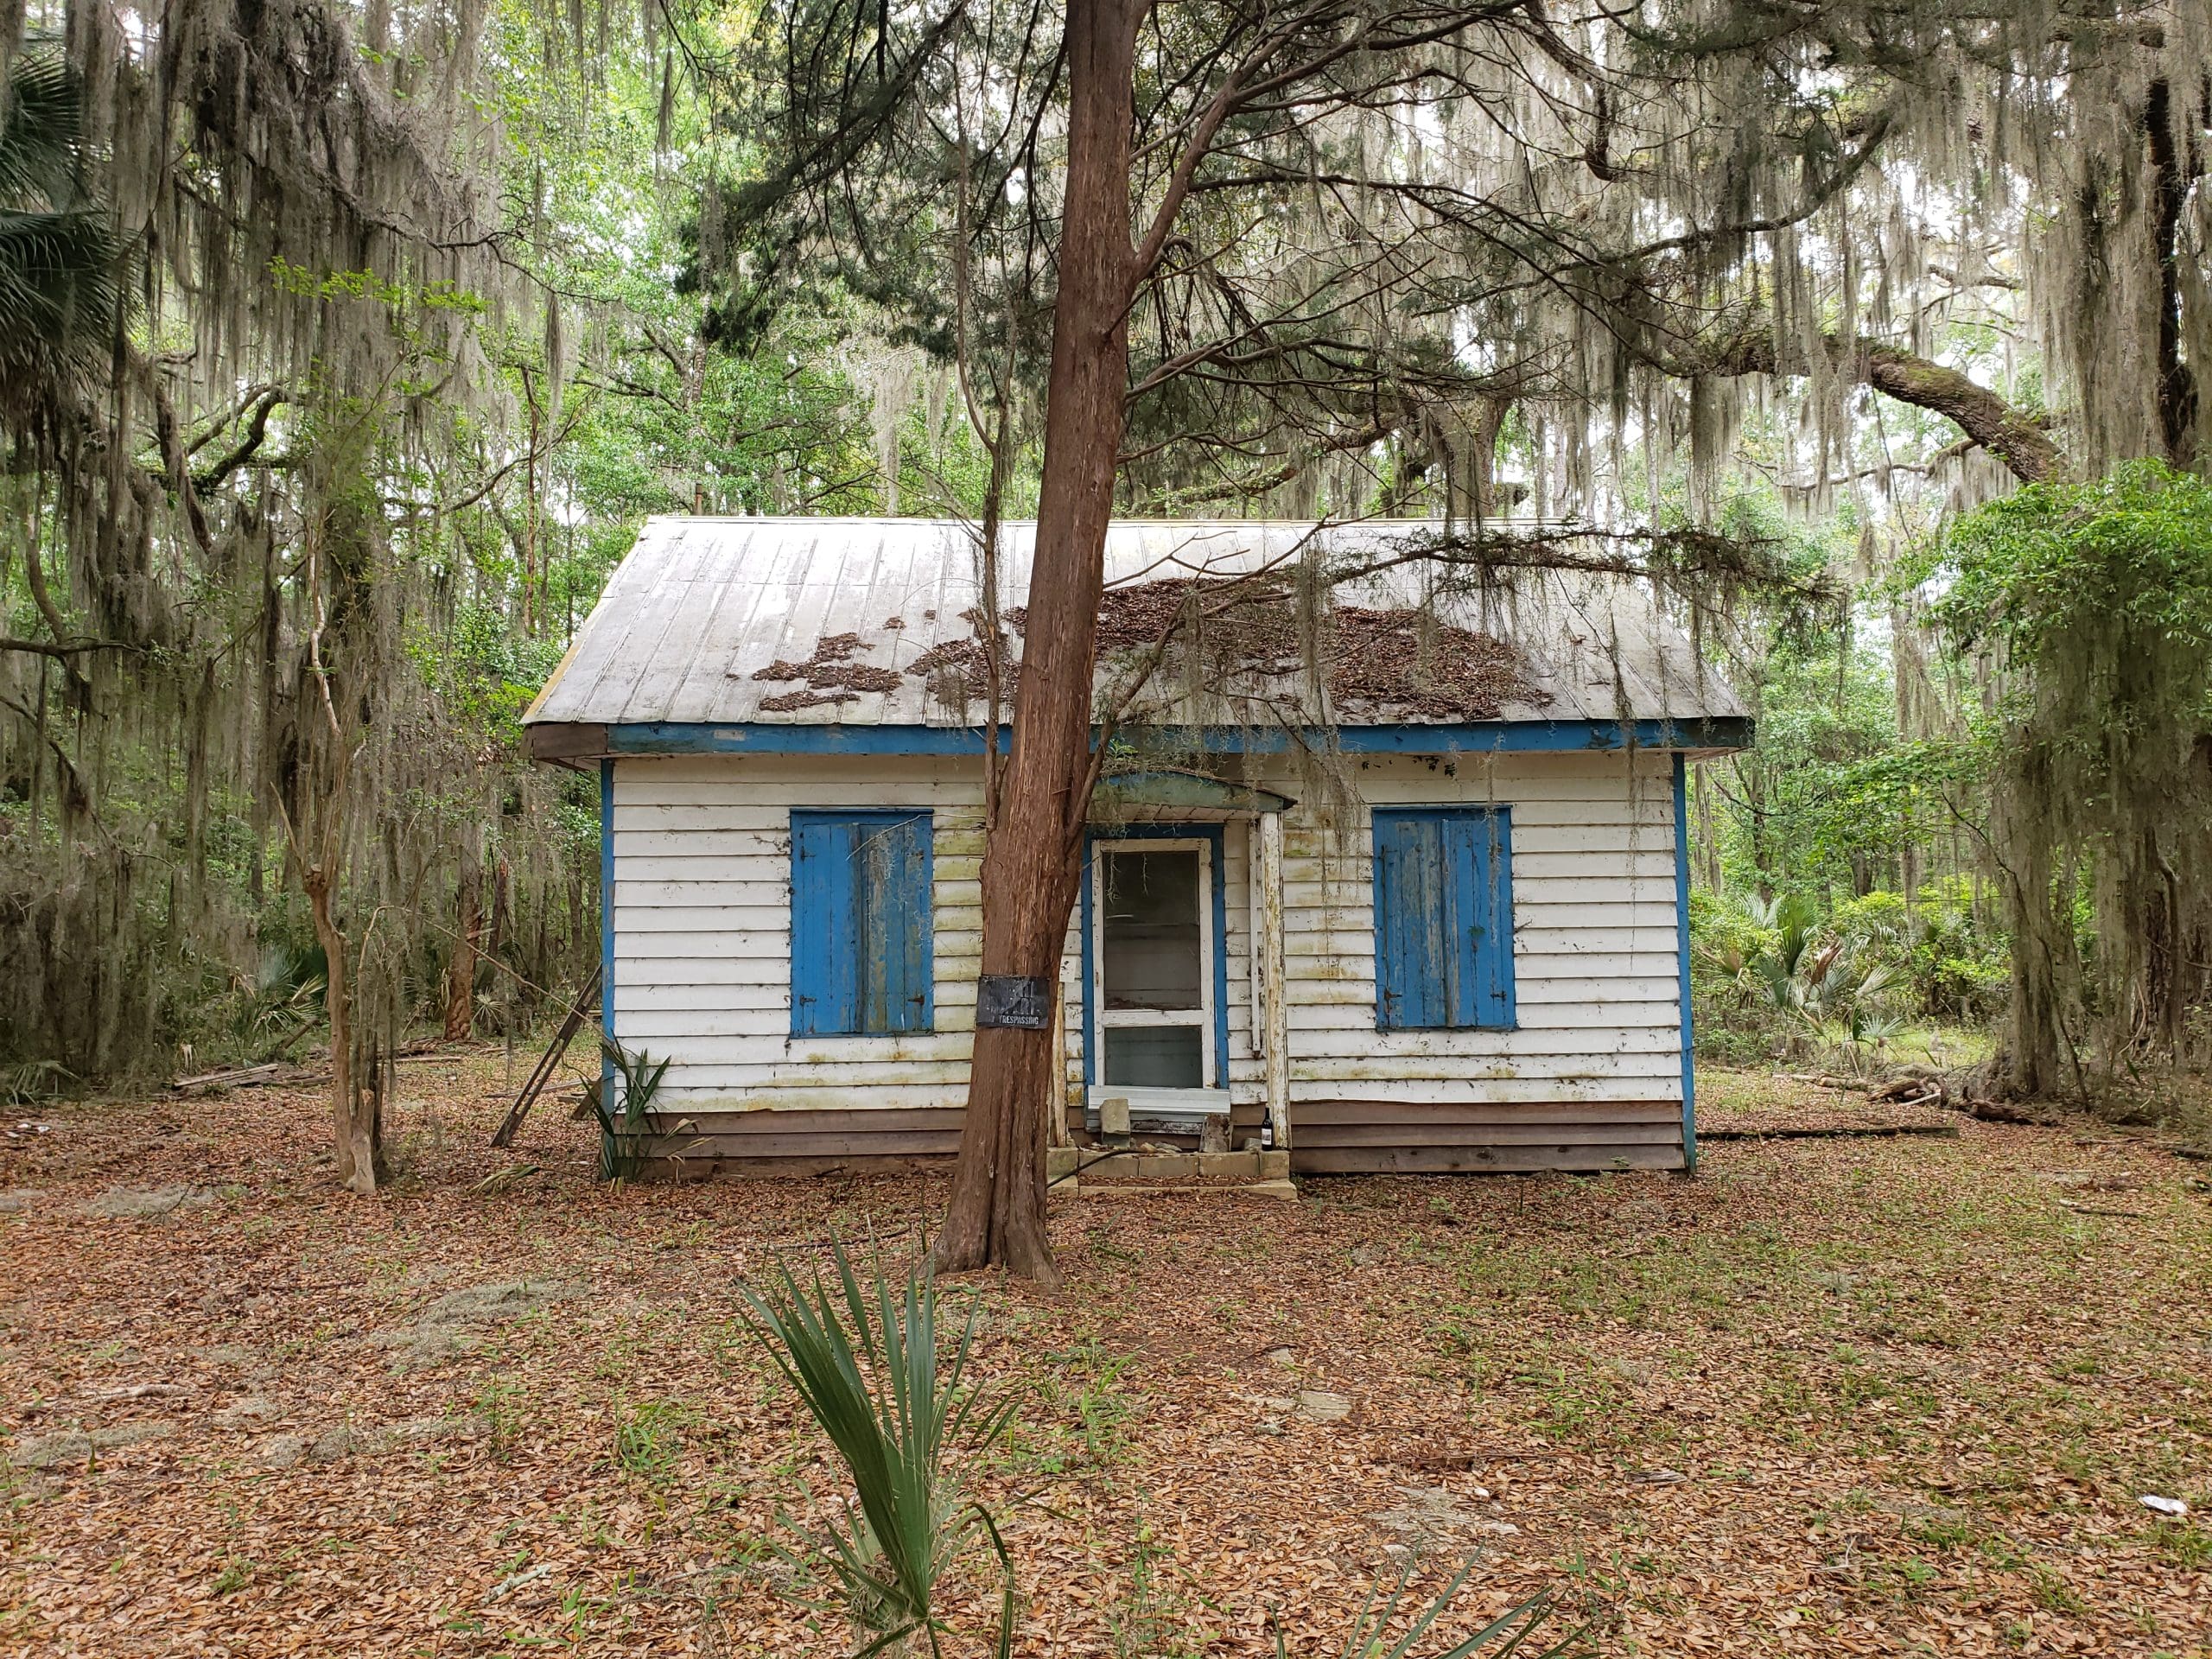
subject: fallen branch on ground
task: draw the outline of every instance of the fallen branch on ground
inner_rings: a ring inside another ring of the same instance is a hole
[[[1902,1103],[1930,1103],[1943,1107],[1950,1104],[1950,1093],[1941,1077],[1908,1074],[1893,1079],[1870,1092],[1869,1098],[1872,1102]]]
[[[2043,1112],[2016,1103],[1992,1099],[1961,1099],[1953,1108],[1979,1121],[2004,1124],[2049,1127],[2058,1121],[2055,1114]]]
[[[1697,1139],[1703,1141],[1769,1140],[1916,1136],[1955,1138],[1959,1133],[1955,1125],[1947,1124],[1869,1125],[1823,1128],[1794,1128],[1715,1129],[1700,1129]]]
[[[176,1092],[200,1088],[233,1088],[274,1081],[278,1074],[290,1070],[285,1062],[271,1062],[251,1066],[208,1073],[175,1081],[170,1086]]]

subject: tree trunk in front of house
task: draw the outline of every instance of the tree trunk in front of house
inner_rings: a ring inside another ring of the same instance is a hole
[[[1056,979],[1077,892],[1089,764],[1096,625],[1128,379],[1127,310],[1135,258],[1128,228],[1135,38],[1144,8],[1135,0],[1072,0],[1065,25],[1071,97],[1069,150],[1038,525],[1010,754],[982,864],[982,973]],[[1057,1282],[1046,1225],[1046,1112],[1060,1109],[1060,1067],[1049,1030],[978,1029],[953,1191],[935,1250],[936,1265],[947,1271],[1001,1264],[1022,1277]]]

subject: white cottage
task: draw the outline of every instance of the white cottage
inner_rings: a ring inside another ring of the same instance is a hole
[[[1068,1101],[1054,1139],[1081,1141],[1125,1107],[1140,1133],[1193,1135],[1209,1114],[1230,1113],[1239,1144],[1265,1115],[1300,1172],[1682,1168],[1695,1163],[1687,949],[1684,763],[1748,743],[1751,722],[1637,582],[1559,572],[1516,578],[1512,592],[1439,600],[1411,551],[1437,526],[1119,524],[1109,537],[1100,687],[1108,697],[1172,617],[1201,613],[1230,577],[1281,572],[1279,593],[1160,671],[1109,748],[1056,1011]],[[979,554],[967,526],[918,520],[659,518],[649,524],[526,720],[539,759],[600,772],[603,816],[604,1027],[626,1049],[671,1062],[657,1103],[683,1127],[687,1166],[760,1174],[943,1157],[955,1151],[976,1007],[983,750]],[[999,584],[1009,607],[1026,589],[1033,526],[1005,531]],[[1321,564],[1371,573],[1325,589],[1294,574]],[[1020,611],[1004,607],[1008,652],[1019,658]]]

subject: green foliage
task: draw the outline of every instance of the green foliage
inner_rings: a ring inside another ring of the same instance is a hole
[[[1923,888],[1910,907],[1904,894],[1883,889],[1835,906],[1827,925],[1843,936],[1860,940],[1863,956],[1888,968],[1901,983],[1894,1001],[1905,1011],[1940,1020],[1979,1024],[1993,1017],[2001,1007],[2006,974],[2007,942],[2004,934],[1979,916],[1969,883],[1963,877]]]
[[[1964,645],[1998,642],[2013,661],[2054,666],[2087,647],[2087,677],[2117,690],[2128,685],[2127,664],[2093,642],[2133,640],[2171,649],[2196,669],[2175,691],[2179,707],[2202,721],[2212,713],[2212,485],[2157,461],[2133,462],[2088,484],[2041,484],[1987,505],[1961,520],[1945,543],[1942,567],[1955,578],[1938,612]],[[2125,707],[2113,711],[2125,717],[2145,711]]]
[[[1869,874],[1891,868],[1898,846],[1924,840],[1943,823],[1942,795],[1972,786],[1972,761],[1949,742],[1903,743],[1897,733],[1893,664],[1872,645],[1830,634],[1776,639],[1739,688],[1755,706],[1758,747],[1730,764],[1728,791],[1742,804],[1724,821],[1724,855],[1732,880],[1823,897],[1837,890],[1856,891]]]
[[[617,1181],[632,1179],[645,1166],[648,1147],[655,1133],[651,1120],[653,1100],[672,1061],[669,1057],[655,1062],[642,1051],[631,1051],[615,1041],[601,1039],[601,1051],[613,1070],[617,1102],[608,1102],[601,1088],[590,1088],[588,1096],[601,1128],[601,1178]]]
[[[0,405],[21,417],[51,405],[67,382],[98,371],[119,297],[122,250],[105,205],[86,190],[86,143],[82,79],[56,45],[35,41],[6,65],[6,86],[0,90]]]
[[[16,1107],[54,1097],[76,1080],[73,1074],[56,1060],[39,1059],[0,1068],[0,1103]]]
[[[448,625],[435,631],[425,629],[410,645],[410,652],[427,678],[439,688],[446,705],[456,716],[518,748],[522,739],[520,717],[559,661],[562,647],[557,639],[530,637],[517,631],[506,609],[486,598],[460,605]]]
[[[1822,923],[1815,906],[1803,895],[1791,893],[1764,899],[1747,895],[1726,895],[1705,906],[1704,936],[1698,937],[1699,916],[1693,912],[1693,970],[1700,965],[1733,988],[1745,1002],[1800,1019],[1818,1032],[1837,1019],[1856,1021],[1878,1012],[1897,974],[1867,949],[1867,934]]]
[[[986,1541],[1004,1577],[996,1650],[1002,1659],[1011,1651],[1015,1599],[1011,1562],[991,1512],[965,1495],[950,1461],[988,1449],[1007,1430],[1016,1402],[994,1402],[965,1382],[980,1303],[973,1300],[957,1337],[941,1355],[939,1292],[927,1270],[910,1271],[897,1294],[882,1275],[865,1291],[842,1243],[833,1249],[834,1278],[827,1283],[818,1270],[804,1285],[785,1267],[780,1285],[764,1296],[747,1288],[749,1328],[832,1446],[853,1486],[858,1510],[848,1526],[829,1528],[830,1560],[855,1624],[869,1636],[859,1656],[889,1651],[918,1637],[938,1653],[946,1627],[938,1608],[940,1584],[956,1560],[980,1539]]]
[[[664,1481],[673,1470],[680,1448],[681,1433],[693,1421],[693,1414],[678,1402],[654,1399],[622,1410],[616,1425],[615,1462],[625,1471],[652,1484]]]
[[[36,41],[12,60],[0,113],[0,413],[21,448],[0,561],[0,636],[45,642],[118,636],[119,649],[48,661],[8,653],[14,689],[0,715],[0,1058],[51,1058],[87,1080],[261,1058],[294,1023],[259,977],[266,945],[296,941],[296,876],[271,802],[346,817],[335,917],[354,945],[358,1024],[390,1045],[436,1020],[469,887],[485,920],[475,1030],[518,1033],[586,970],[596,922],[596,806],[528,760],[518,724],[646,514],[675,512],[880,512],[887,496],[870,424],[871,315],[828,283],[749,355],[703,349],[701,297],[674,284],[701,180],[742,173],[747,140],[709,112],[667,31],[702,19],[604,29],[587,65],[561,19],[508,5],[448,25],[394,14],[386,51],[315,55],[336,18],[314,6],[270,15],[264,50],[315,58],[318,111],[280,76],[224,86],[225,121],[206,128],[175,67],[208,73],[168,17],[124,47],[110,21],[72,36],[113,93],[88,103],[59,48]],[[277,247],[266,215],[218,215],[180,281],[164,268],[175,238],[113,247],[99,194],[118,178],[162,224],[182,199],[263,200],[274,173],[291,208]],[[911,437],[898,456],[906,498],[940,511],[925,474],[972,489],[973,457]],[[358,134],[299,156],[281,137],[296,118],[345,129],[368,92],[367,131],[395,149],[359,166]],[[316,618],[342,740],[322,731],[301,658]],[[436,213],[399,208],[389,195],[435,175]],[[35,596],[23,546],[39,549],[58,620]],[[123,272],[150,312],[117,319]],[[331,755],[359,749],[343,791],[331,790]],[[73,398],[69,422],[45,415],[60,387]]]
[[[2088,1088],[2088,1053],[2107,1077],[2142,1058],[2183,1062],[2190,1046],[2190,1010],[2208,995],[2207,973],[2188,944],[2212,928],[2212,485],[2157,462],[2142,461],[2089,482],[2038,485],[1967,514],[1948,537],[1936,575],[1949,583],[1937,612],[1964,649],[1977,652],[2000,690],[1993,744],[1991,835],[2016,937],[2012,1013],[2013,1082],[2026,1093]]]
[[[1016,1473],[1059,1477],[1078,1468],[1103,1469],[1121,1459],[1126,1449],[1130,1423],[1140,1407],[1126,1382],[1139,1357],[1131,1353],[1116,1353],[1094,1337],[1048,1357],[1052,1363],[1039,1374],[1033,1400],[1036,1411],[1013,1427],[1002,1450],[1005,1466]]]
[[[1986,1010],[1958,972],[1945,990],[1929,986],[1890,928],[1860,906],[1863,895],[1888,893],[1901,912],[1907,887],[1951,887],[1976,858],[1990,747],[1986,733],[1955,702],[1945,676],[1922,662],[1912,582],[1871,581],[1855,593],[1837,587],[1833,574],[1863,562],[1862,511],[1851,502],[1812,520],[1784,512],[1778,492],[1739,485],[1726,492],[1716,510],[1733,534],[1771,542],[1809,593],[1826,591],[1828,603],[1739,607],[1726,642],[1707,642],[1758,722],[1756,748],[1702,769],[1695,783],[1696,874],[1721,892],[1693,893],[1693,978],[1699,1052],[1712,1058],[1750,1062],[1840,1033],[1864,1039],[1910,1014],[1975,1019]],[[1747,454],[1782,459],[1788,438],[1756,422],[1742,440]]]
[[[1756,749],[1703,768],[1695,783],[1695,873],[1719,891],[1693,893],[1693,982],[1698,1051],[1712,1058],[1753,1062],[1835,1041],[1877,1051],[1908,1018],[1980,1022],[2002,1001],[2005,933],[1992,922],[1993,900],[1967,874],[1986,868],[1983,822],[1998,734],[1923,632],[1925,567],[1908,564],[1820,607],[1751,611],[1738,618],[1722,664],[1758,721]],[[1860,511],[1852,505],[1806,527],[1793,526],[1770,494],[1739,488],[1720,504],[1739,531],[1776,537],[1803,574],[1864,565]],[[1776,448],[1778,436],[1755,427],[1744,441],[1751,454]]]
[[[274,938],[264,944],[257,969],[238,1014],[240,1037],[251,1052],[286,1048],[322,1017],[329,967],[323,948],[310,937],[296,942]]]
[[[1963,880],[1924,887],[1910,906],[1902,893],[1882,888],[1822,910],[1802,893],[1770,898],[1697,891],[1692,894],[1692,966],[1700,1052],[1722,1060],[1752,1061],[1814,1042],[1878,1048],[1896,1036],[1911,1016],[1974,1023],[1995,1013],[2005,978],[2005,939],[1978,920],[1970,888]]]
[[[881,1274],[864,1286],[842,1244],[834,1244],[830,1275],[817,1271],[803,1282],[786,1268],[766,1295],[746,1287],[749,1329],[831,1445],[853,1487],[856,1510],[847,1526],[830,1525],[828,1555],[846,1605],[864,1637],[855,1659],[925,1640],[935,1655],[948,1628],[938,1610],[940,1584],[954,1562],[980,1541],[987,1545],[1004,1579],[995,1651],[1010,1655],[1016,1599],[1012,1565],[995,1517],[966,1494],[954,1460],[986,1457],[1012,1427],[1017,1399],[995,1400],[966,1382],[980,1302],[972,1300],[958,1335],[944,1341],[938,1289],[926,1268],[910,1270],[899,1289]],[[1386,1634],[1406,1605],[1412,1565],[1391,1585],[1376,1584],[1338,1650],[1343,1659],[1408,1659],[1444,1618],[1474,1568],[1472,1562],[1415,1612],[1406,1633],[1391,1642]],[[1433,1657],[1466,1659],[1480,1652],[1552,1659],[1582,1650],[1586,1625],[1541,1649],[1529,1646],[1556,1611],[1549,1592],[1518,1605]],[[1133,1599],[1123,1637],[1158,1624],[1159,1609],[1141,1589]],[[1137,1570],[1147,1573],[1154,1550],[1140,1537]],[[1289,1653],[1281,1628],[1274,1632],[1278,1656]]]
[[[1414,1569],[1409,1561],[1394,1586],[1376,1585],[1339,1650],[1338,1659],[1410,1659],[1451,1606],[1475,1566],[1470,1561],[1437,1595],[1420,1609],[1404,1634],[1385,1647],[1387,1632],[1403,1604]],[[1468,1659],[1486,1651],[1499,1658],[1523,1653],[1527,1659],[1555,1659],[1586,1650],[1586,1624],[1541,1648],[1529,1647],[1555,1611],[1554,1595],[1548,1592],[1514,1606],[1452,1646],[1440,1650],[1433,1659]],[[1288,1659],[1289,1649],[1280,1625],[1274,1631],[1276,1659]]]

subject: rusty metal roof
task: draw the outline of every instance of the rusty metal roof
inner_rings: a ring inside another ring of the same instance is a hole
[[[863,726],[963,726],[983,719],[982,705],[948,690],[949,675],[929,669],[974,642],[981,590],[979,543],[968,524],[921,519],[660,517],[649,521],[525,719],[531,723],[777,723]],[[1577,572],[1518,570],[1485,592],[1436,593],[1433,563],[1415,560],[1329,588],[1332,603],[1390,611],[1421,607],[1440,624],[1497,639],[1519,654],[1517,688],[1488,718],[1517,721],[1700,720],[1742,716],[1740,700],[1707,668],[1640,580]],[[1119,521],[1105,547],[1109,588],[1296,569],[1309,558],[1332,572],[1417,546],[1441,529],[1431,522],[1370,523],[1319,530],[1305,523]],[[1018,606],[1027,588],[1035,526],[1025,522],[1003,526],[999,560],[1001,608]],[[1229,715],[1179,673],[1153,718],[1217,724]],[[1440,717],[1348,705],[1328,711],[1339,725],[1421,724]],[[1110,660],[1100,665],[1102,689],[1114,677]]]

